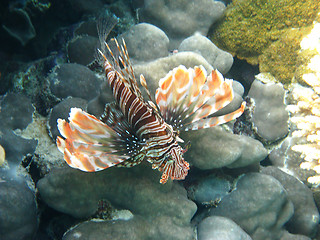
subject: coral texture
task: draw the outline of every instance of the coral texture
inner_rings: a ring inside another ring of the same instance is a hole
[[[320,46],[319,42],[320,34],[320,23],[315,23],[313,29],[310,34],[301,41],[301,45],[302,51],[308,52],[315,51],[318,53],[312,57],[307,65],[301,67],[305,69],[305,74],[302,75],[302,79],[311,87],[303,87],[299,85],[294,85],[292,92],[293,99],[297,102],[296,105],[290,105],[289,109],[293,114],[291,121],[296,124],[297,130],[293,132],[293,136],[301,138],[305,141],[292,147],[293,150],[301,153],[302,157],[304,158],[304,162],[299,166],[302,168],[314,170],[316,175],[308,178],[308,182],[318,185],[320,184],[320,108],[320,71],[319,67],[320,61]]]
[[[302,82],[297,71],[298,70],[297,66],[304,64],[306,60],[300,53],[301,50],[300,43],[304,37],[310,33],[311,28],[309,27],[298,28],[294,28],[287,31],[279,40],[272,43],[258,58],[259,62],[259,68],[260,72],[268,72],[272,74],[277,80],[286,85],[291,83],[294,77],[296,81]]]
[[[144,5],[139,12],[140,18],[140,22],[150,23],[158,27],[164,31],[170,39],[169,48],[172,50],[177,48],[182,41],[184,39],[192,35],[196,32],[198,32],[203,35],[207,35],[210,26],[216,22],[222,16],[225,9],[225,5],[222,1],[204,0],[193,1],[185,0],[168,1],[162,0],[145,0]],[[187,19],[187,23],[183,19]]]
[[[5,160],[5,152],[4,148],[0,145],[0,168],[2,166]]]
[[[235,0],[227,7],[224,19],[220,21],[212,35],[211,39],[218,47],[228,51],[240,58],[246,60],[252,64],[259,64],[260,72],[272,70],[272,74],[282,83],[291,82],[293,76],[295,61],[297,61],[297,52],[299,49],[299,42],[300,35],[312,25],[313,21],[319,18],[318,12],[320,11],[320,2],[311,0],[301,1],[284,0],[282,1],[272,0],[268,1],[262,0]]]

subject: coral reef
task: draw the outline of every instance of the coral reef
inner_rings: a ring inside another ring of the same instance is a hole
[[[151,24],[145,23],[141,23],[131,27],[130,29],[122,34],[117,38],[120,43],[123,37],[126,42],[127,47],[130,57],[133,61],[143,61],[145,62],[168,56],[169,48],[169,40],[166,34],[162,30],[155,26]]]
[[[305,161],[299,165],[303,168],[312,170],[316,172],[316,175],[308,178],[308,182],[318,185],[320,184],[320,144],[319,146],[320,138],[320,128],[319,124],[320,120],[320,73],[319,69],[320,59],[320,46],[319,42],[320,34],[320,23],[315,23],[311,33],[301,41],[301,48],[306,52],[318,52],[310,58],[308,64],[300,67],[305,70],[302,78],[308,87],[304,87],[297,84],[293,85],[292,96],[296,103],[288,108],[293,114],[291,121],[296,124],[297,129],[292,134],[293,137],[302,138],[301,141],[292,147],[293,150],[301,153]]]
[[[0,130],[0,143],[6,152],[6,159],[9,163],[8,164],[9,168],[15,169],[21,162],[27,154],[33,154],[36,146],[36,140],[29,140],[18,136],[19,131],[27,127],[32,121],[32,115],[34,111],[34,107],[31,105],[31,101],[25,96],[21,94],[15,94],[11,93],[6,95],[0,103],[0,123],[1,121]]]
[[[199,204],[203,205],[207,207],[217,206],[220,201],[227,195],[230,193],[231,189],[231,183],[227,180],[219,177],[213,174],[208,176],[202,177],[196,181],[187,186],[188,197],[192,200]]]
[[[225,12],[225,18],[221,20],[210,37],[217,46],[230,52],[239,58],[245,59],[252,64],[260,64],[260,71],[271,71],[279,81],[286,83],[290,83],[292,79],[296,62],[299,61],[297,56],[299,49],[299,38],[305,33],[315,20],[319,19],[320,6],[320,2],[311,0],[301,1],[295,1],[287,0],[281,1],[273,0],[269,1],[259,0],[258,1],[252,0],[234,0],[227,8]]]
[[[4,164],[5,158],[5,152],[4,148],[0,145],[0,167]]]
[[[23,64],[19,64],[19,71],[18,69],[13,72],[5,74],[3,77],[4,81],[12,82],[12,87],[14,92],[22,93],[31,98],[32,103],[40,114],[46,115],[48,113],[48,109],[57,103],[56,97],[51,94],[48,88],[48,83],[46,77],[51,68],[56,65],[56,59],[57,59],[55,55],[52,55],[29,63]]]
[[[30,40],[36,36],[36,32],[34,27],[28,14],[25,10],[21,9],[12,9],[6,19],[2,26],[8,33],[10,35],[18,40],[23,46],[27,44]]]
[[[74,35],[72,39],[67,43],[67,52],[68,58],[71,63],[76,63],[84,65],[89,65],[93,63],[96,59],[96,49],[100,45],[98,37],[96,22],[97,23],[95,16],[91,18],[82,22],[78,25],[74,31]],[[113,2],[109,5],[105,6],[104,13],[105,16],[116,15],[118,18],[118,24],[114,28],[110,35],[114,37],[118,35],[118,33],[122,33],[131,28],[129,27],[135,26],[136,21],[133,15],[132,11],[126,3],[126,2],[121,0],[117,1],[110,1]],[[152,38],[149,34],[148,40],[152,40]],[[144,35],[140,34],[141,40]],[[143,40],[146,45],[147,41]],[[126,39],[131,39],[131,37]],[[141,49],[143,47],[138,47]],[[149,33],[145,33],[148,35]]]
[[[0,233],[1,239],[7,240],[22,239],[34,239],[36,231],[38,226],[37,211],[37,207],[35,195],[34,190],[33,192],[21,178],[17,182],[17,178],[14,180],[4,180],[0,178],[1,182],[0,191],[0,209],[1,213],[0,218]]]
[[[208,62],[210,64],[216,69],[218,69],[222,74],[226,74],[231,68],[233,63],[233,58],[231,54],[222,50],[217,47],[207,38],[198,33],[194,34],[194,35],[183,40],[178,49],[178,51],[190,51],[198,53],[204,57]]]
[[[301,57],[301,50],[300,43],[304,36],[310,32],[310,27],[305,27],[303,28],[298,28],[288,29],[284,35],[276,41],[270,44],[263,52],[258,58],[259,62],[259,68],[261,72],[267,72],[272,74],[277,80],[286,85],[286,86],[292,82],[295,76],[295,81],[304,82],[297,75],[298,68],[296,67],[301,65],[306,62],[306,59]]]
[[[221,216],[230,218],[234,221],[246,232],[254,239],[279,239],[282,234],[284,224],[291,218],[294,212],[293,204],[288,198],[287,193],[279,181],[272,177],[271,176],[259,173],[249,173],[244,175],[237,181],[235,189],[228,195],[224,197],[217,208],[212,208],[210,212],[210,216]],[[252,196],[254,196],[254,204],[252,204]],[[267,202],[265,196],[269,197]]]
[[[49,77],[50,87],[51,92],[58,98],[66,98],[69,96],[78,97],[90,100],[97,96],[99,92],[102,81],[88,68],[82,65],[73,63],[66,63],[57,66],[52,72]]]
[[[156,1],[152,0],[145,0],[143,6],[139,12],[140,21],[153,24],[163,30],[168,36],[170,40],[170,44],[169,48],[172,50],[178,48],[178,47],[182,40],[192,35],[196,32],[206,36],[211,25],[218,20],[222,16],[225,9],[225,4],[219,1],[205,0],[198,0],[197,2],[185,0],[170,1],[160,0]],[[184,19],[188,19],[188,24],[183,20]]]
[[[70,168],[60,168],[52,171],[38,182],[38,188],[43,199],[52,207],[60,211],[65,212],[79,218],[84,218],[89,217],[97,211],[99,200],[104,199],[108,200],[115,209],[128,209],[135,217],[127,223],[130,227],[133,223],[132,235],[142,234],[139,239],[146,239],[148,235],[152,239],[192,239],[192,229],[190,225],[190,221],[197,208],[195,204],[187,198],[186,190],[176,182],[164,186],[155,181],[159,177],[159,173],[153,171],[143,164],[131,169],[125,168],[112,168],[111,171],[89,174]],[[121,221],[115,221],[115,223],[105,222],[106,228],[113,228],[117,234],[114,239],[120,239],[125,230],[121,228]],[[136,222],[141,218],[143,216],[141,224],[147,224],[147,228],[143,230],[136,226]],[[94,234],[99,236],[102,231],[98,231]],[[80,229],[85,226],[85,222],[79,226]],[[172,225],[172,231],[165,230]],[[181,232],[182,236],[177,237]],[[90,229],[95,229],[93,225]],[[85,183],[88,187],[84,188]],[[167,221],[171,222],[168,226]]]
[[[296,1],[290,0],[220,0],[178,1],[158,0],[71,0],[61,1],[39,0],[0,0],[0,18],[2,24],[18,34],[30,33],[29,23],[33,25],[36,35],[21,42],[4,28],[0,28],[0,108],[0,240],[25,239],[138,239],[213,240],[226,238],[254,240],[277,239],[303,240],[320,239],[319,227],[320,141],[320,72],[320,24],[311,22],[318,18],[320,2],[313,0]],[[233,78],[234,100],[225,108],[218,110],[224,113],[236,108],[246,98],[247,106],[241,118],[219,127],[182,134],[185,141],[191,140],[191,148],[183,155],[190,163],[189,175],[182,181],[170,181],[164,186],[158,183],[160,173],[143,164],[132,168],[113,168],[97,173],[85,173],[68,167],[56,146],[57,118],[67,118],[71,107],[78,107],[98,117],[103,113],[105,104],[114,100],[101,69],[96,63],[94,55],[98,40],[96,22],[100,15],[107,16],[116,15],[119,21],[106,40],[111,44],[110,37],[125,38],[136,76],[144,74],[152,97],[162,77],[179,65],[190,67],[201,65],[209,72],[216,68],[227,78]],[[232,54],[258,64],[262,73],[258,74],[258,66],[252,66],[244,60],[233,58]],[[229,3],[225,18],[216,26],[212,26],[221,16]],[[288,113],[285,107],[290,103],[291,118],[288,128]],[[209,37],[218,41],[214,43],[206,37],[211,25],[213,31]],[[21,11],[29,16],[22,18]],[[293,78],[296,84],[289,85]]]
[[[38,227],[37,216],[37,205],[35,199],[35,191],[32,180],[21,164],[26,158],[26,156],[30,156],[34,153],[37,143],[35,139],[26,139],[20,136],[20,132],[32,121],[32,116],[34,109],[30,101],[25,95],[9,93],[0,101],[0,144],[6,152],[5,156],[3,151],[0,155],[0,233],[1,239],[32,239]]]
[[[273,177],[279,181],[287,192],[288,194],[288,198],[293,204],[295,211],[293,217],[288,221],[287,226],[290,233],[301,234],[309,236],[314,236],[316,233],[319,220],[319,214],[316,207],[312,192],[307,186],[303,184],[295,177],[285,173],[276,167],[270,166],[262,169],[261,173],[267,174]]]
[[[235,168],[244,167],[262,161],[267,155],[267,151],[261,143],[261,142],[243,135],[236,135],[227,132],[219,127],[203,130],[199,130],[199,134],[195,134],[192,132],[187,132],[182,134],[183,139],[190,139],[193,150],[189,152],[185,153],[185,159],[190,162],[196,167],[203,170],[225,167],[230,168]],[[215,149],[209,146],[220,146]]]
[[[99,42],[97,37],[95,37],[86,35],[84,36],[78,36],[69,41],[67,46],[68,58],[71,63],[76,63],[84,65],[88,65],[94,61],[95,59],[95,52]]]
[[[248,240],[252,240],[252,238],[233,221],[231,219],[219,216],[212,216],[206,218],[199,224],[198,229],[197,239],[199,240],[226,239],[235,239]],[[232,229],[232,231],[229,230]]]
[[[286,106],[284,103],[285,91],[281,83],[272,83],[264,84],[257,80],[252,83],[248,96],[253,99],[255,104],[255,108],[252,120],[254,129],[260,140],[265,143],[271,143],[283,138],[288,134],[288,123],[289,115],[286,110]]]

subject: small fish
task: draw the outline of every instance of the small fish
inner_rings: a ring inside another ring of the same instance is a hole
[[[103,45],[99,51],[107,80],[112,90],[115,102],[107,104],[103,114],[99,119],[78,108],[72,108],[70,113],[69,122],[58,118],[58,128],[62,136],[57,138],[56,142],[59,150],[64,154],[64,158],[68,165],[74,168],[89,172],[99,171],[113,166],[126,167],[132,167],[146,160],[151,163],[153,169],[157,169],[162,172],[160,183],[165,184],[169,178],[173,180],[184,180],[188,173],[189,165],[182,156],[188,150],[190,143],[183,148],[178,143],[183,141],[179,136],[179,132],[212,127],[229,121],[238,117],[243,113],[245,106],[244,101],[238,110],[222,116],[209,117],[214,113],[229,104],[233,99],[232,80],[225,80],[217,70],[212,71],[208,76],[205,69],[201,66],[188,69],[181,65],[175,68],[159,81],[159,86],[155,94],[155,102],[153,102],[144,77],[140,75],[140,83],[146,91],[149,99],[144,99],[135,77],[133,68],[130,61],[126,45],[124,41],[121,45],[114,39],[117,49],[117,56],[112,52],[108,44],[104,42],[110,30],[100,33],[100,38]],[[112,59],[112,62],[106,57],[108,52]]]

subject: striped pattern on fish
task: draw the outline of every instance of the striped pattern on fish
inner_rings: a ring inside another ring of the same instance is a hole
[[[214,113],[229,104],[233,100],[232,80],[224,80],[222,75],[216,70],[207,76],[205,69],[201,66],[187,69],[183,66],[179,66],[168,73],[164,78],[160,79],[158,88],[155,95],[156,103],[152,101],[144,77],[140,75],[140,83],[145,88],[150,100],[144,100],[132,68],[125,43],[120,46],[115,38],[114,42],[118,50],[116,57],[108,45],[104,43],[112,58],[113,65],[107,58],[103,47],[100,52],[102,57],[106,78],[113,93],[115,103],[107,104],[103,115],[99,119],[77,108],[72,108],[69,119],[69,123],[64,120],[58,119],[58,128],[63,138],[57,137],[57,148],[62,152],[67,163],[72,167],[85,171],[99,171],[112,166],[132,167],[146,160],[152,164],[152,168],[163,172],[159,183],[166,183],[168,179],[179,180],[185,179],[188,173],[189,165],[182,157],[189,147],[182,148],[177,142],[184,142],[179,137],[179,132],[211,127],[234,119],[243,113],[245,105],[244,103],[234,112],[221,116],[210,116]]]
[[[145,158],[151,163],[153,169],[158,169],[163,172],[160,182],[165,183],[170,176],[173,179],[184,179],[188,172],[189,168],[189,164],[185,162],[182,156],[183,149],[178,144],[173,130],[171,126],[167,124],[159,114],[155,105],[150,101],[145,101],[138,87],[133,74],[129,77],[130,84],[123,80],[123,75],[116,71],[109,61],[105,57],[104,67],[105,73],[114,96],[118,105],[127,119],[132,129],[144,145],[141,151],[145,154]],[[123,60],[125,59],[129,59],[125,44],[124,42],[124,48],[121,49],[116,39],[115,42],[119,49],[122,64],[127,69],[130,63]]]

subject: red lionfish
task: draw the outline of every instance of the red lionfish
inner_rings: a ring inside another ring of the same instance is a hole
[[[241,107],[234,112],[221,116],[209,117],[214,113],[229,104],[233,99],[232,80],[224,80],[223,76],[215,69],[207,77],[206,70],[201,66],[187,69],[181,65],[171,71],[159,81],[159,87],[156,91],[155,97],[156,103],[152,101],[145,79],[140,74],[140,82],[146,91],[149,100],[144,99],[137,83],[132,66],[130,62],[125,42],[121,45],[114,39],[118,53],[116,57],[105,40],[115,23],[104,33],[99,34],[103,46],[100,52],[105,74],[116,102],[106,104],[104,113],[99,119],[78,108],[72,108],[69,117],[69,123],[62,119],[58,119],[58,128],[63,138],[57,136],[57,147],[64,154],[64,158],[68,165],[74,168],[89,172],[99,171],[114,166],[131,167],[141,163],[145,159],[152,164],[152,168],[162,172],[160,183],[166,183],[169,178],[177,180],[185,179],[189,169],[189,164],[184,160],[183,155],[188,149],[189,143],[183,149],[177,142],[184,142],[179,136],[179,132],[212,127],[232,120],[240,116],[244,110],[246,103],[242,103]],[[113,60],[113,64],[106,58],[105,46]]]

